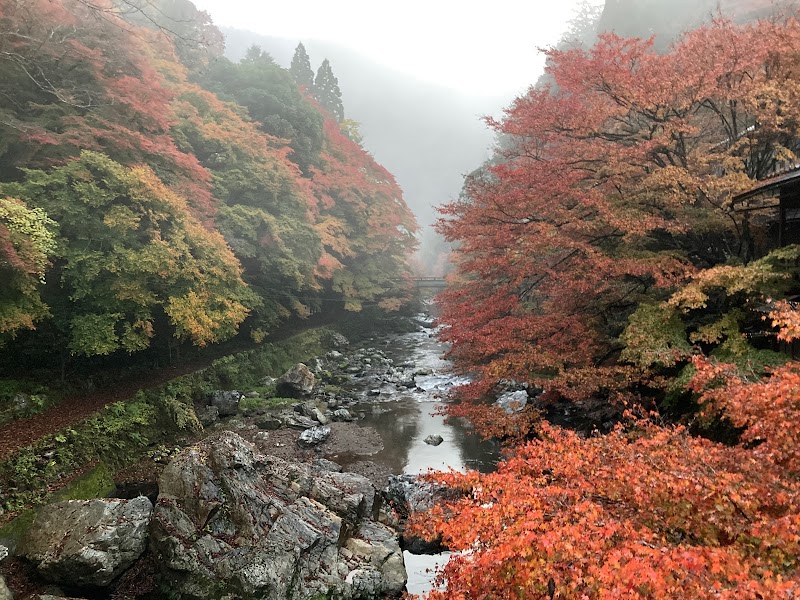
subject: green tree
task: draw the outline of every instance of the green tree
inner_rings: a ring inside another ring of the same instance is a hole
[[[295,81],[299,85],[311,90],[314,84],[314,74],[310,63],[310,59],[306,51],[304,46],[301,41],[296,48],[289,70]]]
[[[308,174],[310,168],[317,165],[323,144],[322,117],[319,112],[301,93],[289,72],[275,64],[271,57],[256,46],[249,49],[245,58],[238,65],[226,59],[216,60],[201,81],[201,85],[223,99],[233,101],[246,107],[251,118],[259,123],[262,131],[276,137],[288,140],[292,151],[291,160],[297,164],[304,174]]]
[[[336,118],[337,122],[342,122],[344,118],[344,112],[338,80],[334,75],[329,60],[325,59],[319,68],[314,83],[314,96],[317,101]]]
[[[58,247],[52,270],[48,272],[47,299],[53,314],[53,326],[71,355],[106,355],[120,349],[132,352],[148,348],[162,322],[173,336],[201,346],[231,337],[257,300],[240,278],[241,267],[220,234],[206,229],[190,212],[185,200],[167,188],[148,167],[127,168],[98,153],[84,151],[79,159],[49,172],[29,170],[23,183],[0,185],[0,194],[20,198],[30,205],[45,210],[59,225]]]
[[[13,335],[20,329],[34,329],[34,323],[48,315],[48,310],[39,293],[39,289],[44,280],[45,273],[50,264],[49,259],[55,249],[53,230],[56,225],[41,208],[31,208],[17,199],[0,197],[0,279],[3,283],[0,287],[0,344],[4,336]]]

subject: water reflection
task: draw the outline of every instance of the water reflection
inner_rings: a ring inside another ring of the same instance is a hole
[[[493,469],[498,459],[498,449],[494,443],[484,441],[458,419],[446,419],[440,413],[444,405],[442,401],[453,387],[467,383],[469,379],[451,373],[451,363],[442,357],[448,347],[427,330],[391,336],[384,339],[385,346],[381,348],[396,365],[401,365],[411,373],[419,373],[413,378],[417,388],[401,391],[381,387],[380,397],[366,398],[359,408],[366,414],[361,424],[374,428],[384,440],[384,450],[369,458],[387,467],[393,473],[419,474],[430,469],[439,470],[471,468],[486,472]],[[427,445],[423,440],[430,435],[440,435],[444,441],[438,446]],[[360,384],[362,393],[374,387],[375,382],[367,380],[356,385],[356,392]]]
[[[364,412],[362,424],[373,428],[380,434],[385,448],[368,459],[385,467],[395,474],[419,474],[429,470],[476,469],[485,472],[493,470],[499,458],[499,451],[496,444],[481,440],[462,420],[445,418],[441,413],[444,398],[453,387],[467,383],[467,379],[450,373],[451,365],[443,356],[448,346],[436,339],[430,330],[425,329],[411,334],[388,336],[379,342],[382,350],[398,367],[408,371],[409,377],[414,374],[414,387],[404,390],[383,383],[379,378],[366,377],[353,384],[352,389],[365,399],[356,409]],[[436,567],[446,564],[450,553],[435,555],[415,555],[404,552],[408,577],[407,590],[413,594],[423,594],[431,590]],[[440,435],[444,440],[438,447],[423,442],[430,435]],[[347,457],[337,457],[337,461],[346,467]]]

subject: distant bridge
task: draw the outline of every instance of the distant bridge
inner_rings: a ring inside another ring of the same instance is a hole
[[[443,289],[447,287],[446,279],[439,277],[413,277],[412,279],[417,289],[428,288],[432,288]]]

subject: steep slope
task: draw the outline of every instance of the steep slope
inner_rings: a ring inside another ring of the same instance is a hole
[[[359,121],[364,139],[364,147],[394,174],[421,226],[426,227],[436,220],[435,207],[457,196],[463,183],[463,176],[488,157],[493,134],[482,123],[481,116],[495,114],[510,99],[498,96],[473,97],[449,88],[428,83],[382,66],[346,48],[325,42],[302,40],[315,67],[325,58],[329,59],[341,85],[346,117]],[[259,45],[273,57],[278,64],[288,66],[298,41],[261,35],[231,28],[221,28],[226,37],[226,55],[235,60],[243,56],[250,45]],[[423,254],[431,246],[432,231],[427,228],[423,234]]]

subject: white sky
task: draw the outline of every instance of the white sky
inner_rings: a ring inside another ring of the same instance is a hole
[[[492,96],[521,93],[541,74],[544,61],[536,48],[554,44],[560,37],[579,0],[448,0],[397,0],[390,2],[377,0],[194,0],[198,8],[208,11],[216,24],[255,31],[262,34],[301,40],[325,40],[349,47],[384,65],[413,74],[418,78],[439,83],[470,94]]]

